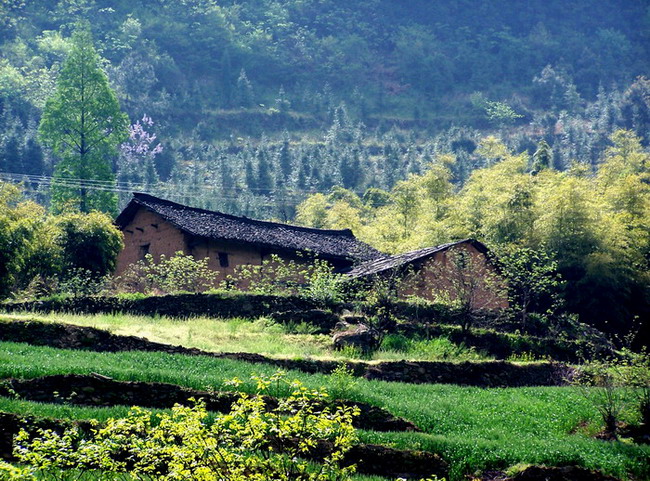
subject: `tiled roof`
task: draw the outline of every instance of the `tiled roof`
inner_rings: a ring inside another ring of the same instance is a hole
[[[431,247],[392,256],[386,256],[370,260],[354,267],[345,272],[349,277],[356,278],[372,275],[387,271],[405,266],[417,261],[425,259],[436,253],[464,243],[470,243],[481,252],[485,253],[488,251],[486,246],[476,240],[470,239],[465,239],[459,241],[443,244],[435,247]]]
[[[131,201],[116,220],[116,224],[123,230],[132,219],[138,209],[143,207],[159,215],[183,231],[192,235],[209,239],[242,242],[287,251],[308,251],[323,257],[364,261],[372,260],[384,255],[380,252],[355,238],[351,230],[328,230],[309,228],[273,222],[255,220],[240,216],[235,216],[218,212],[190,207],[142,193],[134,193]]]

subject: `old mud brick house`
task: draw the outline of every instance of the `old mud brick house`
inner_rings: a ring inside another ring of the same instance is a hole
[[[313,255],[330,262],[338,270],[348,268],[354,264],[382,257],[380,252],[356,239],[350,230],[324,230],[256,220],[182,205],[146,194],[135,193],[132,199],[115,221],[124,234],[124,248],[118,256],[116,273],[120,274],[131,264],[143,259],[147,253],[157,259],[162,255],[169,257],[180,251],[199,259],[209,257],[209,267],[219,272],[221,279],[232,273],[237,265],[259,265],[275,253],[283,259],[308,262]],[[309,256],[301,255],[308,252]]]
[[[385,256],[364,262],[345,271],[350,278],[369,281],[376,277],[381,277],[393,281],[399,297],[417,296],[425,299],[434,300],[447,296],[452,299],[461,298],[470,305],[472,309],[493,311],[508,307],[505,281],[490,259],[489,252],[485,245],[473,239],[467,239],[459,241],[391,256]]]

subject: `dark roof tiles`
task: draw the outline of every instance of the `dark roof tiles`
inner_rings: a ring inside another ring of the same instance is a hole
[[[486,253],[488,249],[481,243],[472,239],[466,239],[458,241],[452,242],[433,247],[430,247],[395,255],[382,257],[371,260],[358,265],[346,271],[347,275],[353,278],[368,276],[398,268],[411,264],[413,262],[425,259],[438,252],[443,251],[457,245],[465,243],[470,243],[481,252]]]
[[[134,193],[131,201],[115,221],[123,229],[131,220],[140,206],[156,213],[188,234],[209,239],[243,242],[282,250],[301,251],[309,251],[321,256],[362,261],[372,260],[382,256],[380,252],[368,245],[357,240],[349,229],[341,230],[327,230],[302,227],[272,222],[262,221],[182,205],[146,194]]]

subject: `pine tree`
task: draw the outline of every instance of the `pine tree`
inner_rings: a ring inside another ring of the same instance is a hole
[[[265,155],[259,155],[258,172],[258,179],[257,184],[261,194],[264,195],[269,195],[273,187],[273,183],[269,163]]]
[[[553,155],[552,150],[548,143],[544,139],[537,143],[537,148],[533,155],[533,172],[536,173],[544,169],[551,168],[553,167]]]
[[[283,141],[282,145],[280,149],[278,162],[279,162],[281,176],[283,181],[286,182],[290,175],[292,170],[292,159],[290,149],[289,135],[286,130],[283,135]]]
[[[91,33],[86,29],[78,29],[72,36],[73,47],[61,70],[55,93],[47,100],[39,128],[40,140],[51,149],[60,160],[55,167],[52,189],[52,211],[61,211],[67,206],[76,208],[83,212],[94,210],[114,213],[117,208],[117,196],[110,190],[115,181],[111,161],[116,154],[116,148],[127,136],[128,118],[120,109],[115,93],[108,84],[108,78],[100,66],[100,59],[93,45]]]
[[[239,77],[237,81],[237,102],[239,107],[250,108],[254,106],[254,97],[253,92],[252,85],[248,78],[244,69],[241,69]]]

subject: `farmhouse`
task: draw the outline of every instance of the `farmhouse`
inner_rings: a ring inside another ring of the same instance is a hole
[[[505,287],[505,282],[494,265],[490,260],[488,248],[482,243],[472,239],[463,240],[391,256],[378,257],[352,267],[344,271],[351,279],[368,280],[378,277],[390,280],[400,280],[394,284],[399,297],[417,296],[425,299],[434,300],[447,296],[467,303],[474,310],[496,310],[509,307]]]
[[[259,265],[274,253],[284,259],[308,263],[310,256],[299,255],[309,253],[327,261],[340,270],[350,267],[354,264],[379,258],[384,255],[368,245],[357,240],[349,229],[341,230],[324,230],[263,221],[190,207],[142,193],[134,193],[130,202],[117,218],[116,223],[123,233],[125,246],[118,257],[116,273],[120,274],[130,265],[150,254],[157,260],[162,254],[168,257],[180,251],[199,259],[209,257],[209,267],[219,272],[221,279],[232,273],[237,265]]]
[[[468,302],[472,308],[489,310],[507,307],[507,298],[503,289],[504,283],[489,258],[487,247],[478,241],[469,239],[391,256],[386,255],[356,239],[350,230],[324,230],[258,220],[190,207],[142,193],[135,193],[127,206],[117,218],[116,223],[123,233],[125,246],[118,256],[116,274],[120,274],[130,265],[150,254],[156,259],[163,255],[169,257],[180,251],[199,259],[209,257],[209,267],[219,272],[219,279],[234,274],[234,269],[241,265],[259,265],[274,254],[283,259],[309,263],[314,256],[327,261],[338,271],[353,279],[373,280],[376,276],[401,281],[396,283],[399,297],[416,296],[432,300],[443,296]]]

